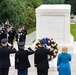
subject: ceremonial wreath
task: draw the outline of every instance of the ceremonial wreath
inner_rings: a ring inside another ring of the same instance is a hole
[[[48,59],[51,60],[53,59],[57,56],[58,52],[58,44],[52,39],[54,38],[49,38],[45,37],[47,38],[38,39],[38,40],[35,44],[35,49],[41,48],[40,47],[40,40],[42,40],[42,39],[46,41],[46,43],[45,48],[50,49],[48,50],[53,51],[54,55],[49,55],[50,58]]]

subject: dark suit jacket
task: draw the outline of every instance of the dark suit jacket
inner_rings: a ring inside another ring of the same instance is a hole
[[[39,49],[35,51],[34,62],[38,70],[39,69],[48,69],[49,67],[48,60],[48,56],[46,55],[53,55],[53,52],[52,52],[48,50],[43,47],[39,48]]]
[[[34,51],[30,50],[32,51],[24,50],[23,49],[18,51],[17,51],[15,55],[15,68],[18,69],[24,69],[30,67],[30,64],[28,59],[28,55],[30,55],[34,53]]]
[[[15,53],[16,51],[17,50],[12,50],[7,47],[1,46],[0,47],[0,68],[6,68],[10,67],[10,58],[9,57],[10,53]]]

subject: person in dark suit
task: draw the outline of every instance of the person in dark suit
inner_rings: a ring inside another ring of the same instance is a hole
[[[28,56],[34,53],[34,52],[29,46],[28,50],[24,50],[25,46],[25,43],[23,42],[21,42],[17,45],[19,45],[19,51],[16,52],[15,57],[15,69],[19,70],[18,71],[18,75],[28,75],[28,68],[30,67],[30,63],[28,59]]]
[[[45,40],[40,40],[40,46],[42,46],[35,51],[34,62],[36,68],[37,66],[37,75],[48,75],[48,70],[49,66],[48,61],[48,55],[52,55],[55,54],[51,51],[45,48]]]
[[[4,39],[1,40],[2,47],[1,45],[0,48],[0,75],[8,75],[10,64],[11,66],[10,62],[10,58],[9,57],[10,53],[15,53],[16,52],[15,48],[14,50],[7,47],[8,42],[7,44],[8,40],[4,38]]]

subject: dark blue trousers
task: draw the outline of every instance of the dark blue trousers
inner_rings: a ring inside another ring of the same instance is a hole
[[[28,75],[28,68],[25,69],[19,70],[18,71],[18,75]]]

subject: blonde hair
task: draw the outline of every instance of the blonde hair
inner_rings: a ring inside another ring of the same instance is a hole
[[[68,48],[65,46],[63,46],[62,49],[62,53],[67,53],[68,52]]]

